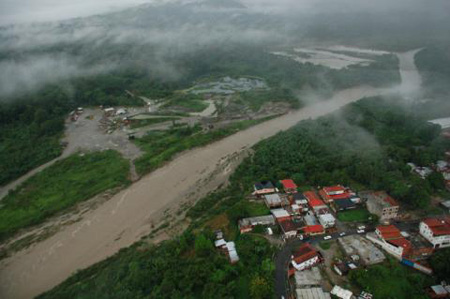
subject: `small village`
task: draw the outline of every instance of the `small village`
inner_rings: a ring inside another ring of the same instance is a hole
[[[275,263],[280,262],[282,273],[277,277],[276,286],[284,288],[288,298],[311,299],[320,298],[366,299],[373,298],[373,294],[363,291],[357,294],[346,288],[349,284],[345,277],[353,270],[381,263],[392,257],[402,264],[427,275],[432,275],[432,270],[426,261],[435,252],[442,248],[450,247],[450,216],[444,216],[410,220],[402,212],[402,207],[397,201],[384,191],[367,191],[355,192],[348,187],[340,185],[323,187],[302,192],[292,179],[284,179],[275,183],[270,181],[262,181],[254,184],[254,190],[248,200],[257,203],[263,204],[270,210],[270,214],[240,219],[238,225],[241,234],[250,233],[254,230],[263,231],[267,239],[278,241],[282,249]],[[225,242],[222,231],[217,231],[215,246],[227,255],[231,263],[237,263],[239,251],[233,242]],[[426,291],[430,298],[450,298],[450,286],[444,281],[438,285],[430,286]],[[360,215],[366,217],[364,222]]]

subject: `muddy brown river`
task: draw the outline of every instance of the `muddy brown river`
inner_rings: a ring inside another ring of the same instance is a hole
[[[87,267],[112,255],[122,248],[132,244],[151,231],[151,224],[155,217],[169,206],[179,203],[194,188],[204,188],[212,190],[221,184],[226,180],[226,176],[202,187],[201,182],[208,179],[228,156],[291,127],[301,120],[318,117],[332,112],[347,104],[362,98],[387,93],[392,89],[380,89],[369,87],[358,87],[341,91],[328,100],[307,107],[242,131],[212,144],[183,153],[165,166],[147,175],[97,208],[86,213],[81,221],[66,226],[53,236],[13,255],[12,257],[2,260],[0,264],[0,298],[31,298],[59,284],[76,271]],[[406,64],[412,61],[405,59]],[[409,52],[401,55],[411,55]]]

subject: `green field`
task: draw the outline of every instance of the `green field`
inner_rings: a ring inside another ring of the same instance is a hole
[[[354,210],[349,210],[341,212],[339,212],[337,216],[340,221],[347,222],[365,222],[371,220],[368,218],[372,216],[371,215],[366,209],[356,209]]]
[[[324,250],[326,250],[330,249],[330,248],[332,244],[329,240],[328,242],[326,241],[321,241],[323,242],[319,242],[319,247]]]
[[[164,163],[168,161],[176,154],[181,152],[198,146],[202,146],[230,135],[256,124],[257,124],[273,117],[270,117],[257,120],[246,120],[234,123],[224,128],[203,133],[199,126],[193,127],[181,127],[166,131],[156,131],[150,132],[144,137],[135,139],[135,143],[146,153],[135,161],[136,169],[139,175],[147,173],[159,167]]]
[[[151,125],[164,122],[173,120],[174,121],[179,119],[179,117],[156,117],[158,118],[140,119],[134,119],[132,120],[130,125],[131,129],[133,129]]]
[[[77,203],[90,198],[103,191],[123,185],[128,184],[129,165],[127,161],[121,157],[119,153],[110,150],[106,151],[91,153],[83,155],[76,154],[60,161],[33,176],[4,198],[1,203],[0,214],[0,240],[7,238],[22,228],[41,223],[49,217]]]

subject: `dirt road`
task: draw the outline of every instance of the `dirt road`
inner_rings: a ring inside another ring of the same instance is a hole
[[[82,221],[67,226],[53,236],[0,262],[0,298],[30,298],[57,285],[77,270],[85,268],[114,254],[121,248],[129,246],[151,231],[151,223],[169,206],[181,204],[186,196],[199,189],[205,192],[225,182],[227,176],[222,174],[212,181],[213,175],[227,159],[231,155],[255,144],[261,140],[274,135],[281,130],[286,130],[301,120],[322,116],[361,98],[388,92],[390,90],[367,87],[359,87],[338,92],[330,99],[255,126],[205,147],[195,149],[184,153],[168,164],[144,177],[139,181],[116,195],[96,209],[86,213]],[[227,167],[225,171],[231,172]]]

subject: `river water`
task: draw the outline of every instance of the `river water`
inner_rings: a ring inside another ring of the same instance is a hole
[[[364,97],[369,97],[390,92],[393,89],[381,89],[362,86],[341,91],[328,100],[304,108],[237,133],[205,147],[195,149],[182,154],[165,166],[147,175],[97,208],[86,213],[82,221],[67,226],[51,237],[0,262],[0,298],[31,298],[49,289],[62,282],[77,270],[85,268],[112,255],[122,248],[132,244],[151,231],[151,224],[155,217],[169,206],[180,203],[192,190],[202,188],[213,190],[226,180],[226,175],[215,181],[206,185],[201,183],[211,177],[227,157],[262,140],[291,127],[300,121],[309,118],[313,119],[332,112],[345,105]],[[399,54],[402,72],[402,86],[409,86],[417,84],[417,70],[411,66],[411,52]]]

